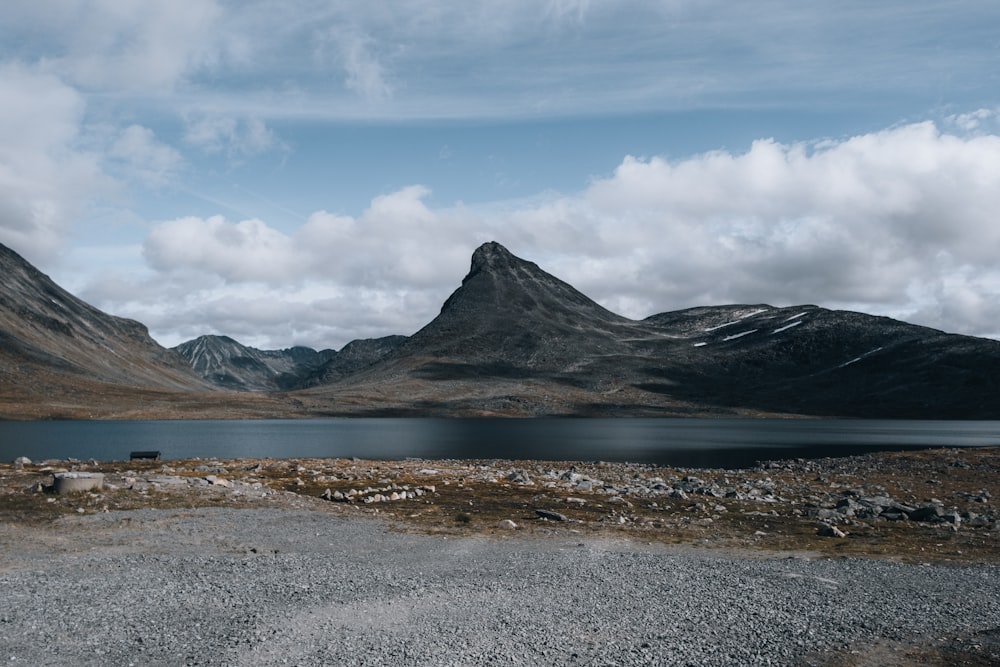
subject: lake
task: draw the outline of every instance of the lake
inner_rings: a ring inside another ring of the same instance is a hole
[[[67,458],[109,460],[125,460],[133,450],[159,450],[164,459],[213,458],[354,457],[376,459],[426,458],[431,459],[520,459],[641,462],[683,467],[749,468],[758,460],[844,456],[872,451],[941,447],[1000,446],[1000,421],[817,420],[687,419],[425,419],[413,418],[351,419],[162,421],[48,421],[22,422],[0,421],[0,460],[8,462],[21,455],[36,461]]]

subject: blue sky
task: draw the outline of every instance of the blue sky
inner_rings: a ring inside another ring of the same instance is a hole
[[[497,240],[620,313],[636,318],[688,306],[730,303],[815,304],[887,315],[955,332],[1000,338],[1000,46],[1000,4],[979,1],[781,2],[519,0],[492,2],[413,0],[407,2],[164,0],[51,0],[0,6],[0,239],[72,291],[108,312],[141,320],[165,346],[214,332],[266,349],[297,344],[338,348],[354,338],[413,332],[432,318],[467,270],[470,254],[481,241]]]

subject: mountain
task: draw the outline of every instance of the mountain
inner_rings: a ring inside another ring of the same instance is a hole
[[[495,243],[487,243],[473,253],[470,271],[433,320],[374,366],[303,393],[303,400],[331,400],[345,410],[370,414],[526,415],[790,416],[996,418],[1000,413],[1000,342],[950,334],[882,317],[820,308],[813,305],[778,308],[764,304],[705,307],[658,314],[637,322],[612,313],[568,285]]]
[[[317,351],[307,347],[294,347],[281,350],[262,350],[245,346],[226,336],[204,335],[198,338],[181,344],[173,348],[191,367],[202,378],[219,387],[243,391],[278,391],[291,389],[300,385],[303,378],[313,374],[335,354],[331,350]]]
[[[101,401],[125,393],[137,397],[136,389],[170,393],[207,390],[208,386],[174,353],[158,345],[148,334],[146,327],[135,321],[107,315],[68,293],[6,246],[0,245],[0,274],[3,278],[0,288],[0,417],[4,416],[4,406],[12,403],[26,406],[41,416],[90,414]]]
[[[263,350],[245,346],[226,336],[204,335],[173,348],[200,377],[216,387],[241,391],[267,392],[284,391],[330,383],[367,367],[386,356],[406,340],[406,336],[388,336],[384,338],[356,340],[347,344],[339,352],[327,349],[318,352],[312,348],[300,346],[278,350]]]
[[[493,242],[482,245],[474,252],[470,270],[459,288],[443,304],[440,315],[401,345],[399,354],[437,358],[436,366],[476,374],[508,371],[518,374],[569,370],[616,351],[636,334],[638,324],[607,310],[566,283],[543,271],[535,264],[516,257],[500,244]]]

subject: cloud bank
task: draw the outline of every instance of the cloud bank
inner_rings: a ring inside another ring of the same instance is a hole
[[[963,135],[926,121],[844,139],[787,145],[760,139],[742,153],[715,151],[683,159],[626,157],[609,176],[592,180],[581,192],[480,207],[431,208],[425,203],[430,191],[418,184],[377,198],[357,218],[318,211],[294,231],[282,231],[261,220],[187,217],[160,222],[150,230],[143,248],[157,287],[184,296],[151,312],[151,286],[138,289],[134,299],[116,298],[115,307],[153,325],[166,340],[209,331],[248,336],[258,346],[284,346],[297,343],[337,347],[356,337],[413,332],[431,319],[467,270],[470,254],[478,244],[494,238],[614,310],[634,318],[695,305],[768,302],[777,305],[808,303],[886,314],[949,331],[1000,337],[1000,266],[995,262],[1000,243],[1000,135],[986,133]],[[100,299],[101,287],[93,284],[91,294]],[[983,122],[997,114],[979,114]]]

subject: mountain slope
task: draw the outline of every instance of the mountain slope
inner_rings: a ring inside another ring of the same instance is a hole
[[[0,349],[4,369],[40,367],[92,380],[139,386],[152,386],[175,389],[204,389],[205,385],[176,354],[160,346],[149,337],[146,327],[135,321],[108,315],[68,293],[10,249],[0,244],[0,275],[4,276],[0,290]]]
[[[0,245],[0,376],[0,418],[150,418],[191,416],[222,416],[247,415],[248,408],[261,414],[274,413],[276,406],[258,402],[253,405],[234,405],[225,397],[205,397],[211,389],[175,352],[165,349],[150,338],[146,328],[138,322],[108,315],[72,296],[6,246]]]

